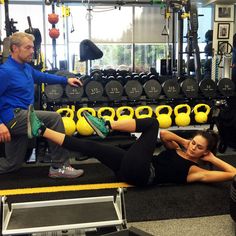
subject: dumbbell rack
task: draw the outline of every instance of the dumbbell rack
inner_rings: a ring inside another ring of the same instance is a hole
[[[32,234],[34,233],[51,232],[76,229],[77,230],[90,230],[95,228],[108,227],[116,227],[117,230],[126,229],[126,216],[124,198],[124,189],[118,188],[116,196],[108,196],[84,198],[68,199],[43,201],[18,203],[8,204],[6,197],[1,197],[2,206],[1,211],[2,218],[1,221],[2,230],[1,235]]]

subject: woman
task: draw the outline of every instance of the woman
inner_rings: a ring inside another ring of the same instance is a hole
[[[88,122],[98,135],[104,138],[112,130],[116,130],[128,132],[141,132],[141,135],[128,151],[124,150],[120,148],[92,141],[79,139],[74,137],[66,136],[66,135],[47,128],[37,117],[31,105],[28,111],[28,137],[42,136],[68,149],[81,152],[86,155],[95,157],[102,163],[114,171],[119,181],[124,181],[137,186],[144,186],[153,184],[174,183],[189,183],[198,181],[203,182],[217,182],[231,180],[236,174],[236,168],[217,158],[213,153],[217,146],[217,134],[212,131],[200,131],[190,140],[185,139],[171,132],[164,130],[160,132],[160,137],[167,149],[157,156],[153,156],[156,145],[156,141],[158,133],[159,127],[157,120],[152,118],[142,119],[133,119],[110,122],[92,116],[85,111],[84,116]],[[197,163],[199,159],[210,162],[220,170],[218,171],[210,171],[199,167]]]

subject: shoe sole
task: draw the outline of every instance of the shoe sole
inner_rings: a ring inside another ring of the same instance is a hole
[[[32,110],[33,106],[31,105],[29,105],[27,113],[27,132],[28,138],[32,139],[33,138],[32,133],[32,129],[30,119],[30,114]]]
[[[88,123],[93,129],[96,133],[97,135],[104,139],[107,137],[92,123],[85,115],[84,117],[85,119]]]
[[[81,173],[75,176],[69,175],[63,175],[53,174],[49,174],[47,175],[51,178],[64,178],[62,179],[66,178],[70,178],[69,179],[73,178],[77,178],[82,176],[84,173],[84,172]]]

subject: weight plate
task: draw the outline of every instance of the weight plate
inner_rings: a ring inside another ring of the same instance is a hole
[[[235,93],[235,86],[234,82],[230,79],[226,78],[221,78],[223,79],[220,79],[217,85],[218,87],[219,92],[224,96],[229,97],[234,95]]]
[[[104,90],[102,84],[100,82],[96,81],[89,81],[86,86],[85,91],[86,94],[89,100],[93,101],[97,101],[101,100],[103,93]]]
[[[119,81],[113,80],[109,81],[105,86],[105,90],[106,94],[109,98],[109,99],[113,101],[117,100],[121,100],[123,92],[123,88],[122,84]]]
[[[65,89],[66,96],[70,99],[68,100],[75,101],[80,101],[80,100],[83,95],[84,91],[83,87],[79,86],[80,87],[76,87],[69,85],[67,85]]]
[[[184,80],[181,84],[182,93],[188,98],[196,98],[198,95],[198,89],[199,91],[198,82],[197,84],[196,80],[189,78],[188,78]]]
[[[144,89],[144,91],[146,95],[149,99],[158,99],[161,93],[162,88],[160,84],[157,80],[152,79],[150,80],[149,80],[145,83],[143,87]]]
[[[162,86],[164,94],[169,98],[174,99],[172,98],[177,98],[179,95],[180,91],[180,87],[178,83],[175,79],[169,79],[165,81]]]
[[[45,93],[47,97],[48,98],[52,100],[57,100],[61,99],[61,98],[63,94],[63,86],[59,84],[54,84],[52,85],[46,85],[45,88]]]
[[[140,98],[142,94],[143,90],[143,88],[140,82],[136,80],[129,80],[125,85],[125,93],[127,94],[128,98],[132,100],[136,100]]]
[[[216,83],[211,79],[207,78],[200,81],[199,86],[199,88],[204,97],[209,97],[207,98],[215,97],[216,95],[216,88],[217,90]]]

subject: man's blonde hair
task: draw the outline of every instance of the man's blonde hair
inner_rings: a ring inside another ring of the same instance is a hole
[[[32,41],[36,40],[35,39],[35,37],[31,34],[26,33],[22,32],[18,32],[14,33],[11,37],[10,35],[10,50],[13,51],[13,45],[19,46],[18,47],[22,45],[22,42],[23,38],[27,38]]]

